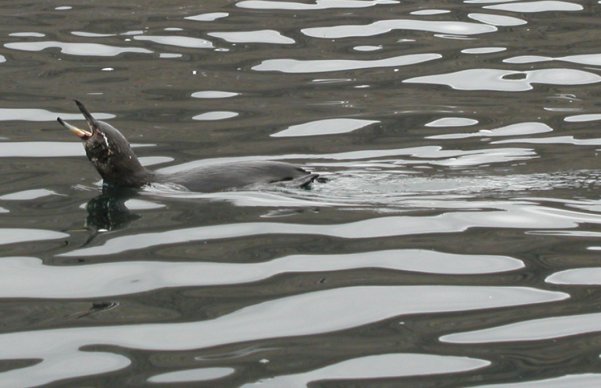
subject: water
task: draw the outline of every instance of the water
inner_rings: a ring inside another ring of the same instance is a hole
[[[597,386],[601,379],[600,316],[601,184],[598,88],[601,84],[598,4],[561,1],[466,1],[462,3],[382,0],[244,1],[185,2],[137,1],[76,4],[52,1],[1,5],[0,127],[0,386],[130,386],[185,383],[195,386],[491,386]],[[96,116],[123,130],[145,165],[171,173],[203,164],[239,160],[281,160],[299,164],[328,178],[307,190],[281,185],[251,187],[219,193],[192,193],[171,185],[154,185],[134,194],[102,193],[98,175],[86,159],[81,144],[55,121],[57,116],[81,124],[73,99],[82,100]]]

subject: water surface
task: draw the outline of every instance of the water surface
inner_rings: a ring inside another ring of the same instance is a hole
[[[69,4],[53,1],[2,5],[0,53],[0,177],[0,386],[130,386],[185,383],[194,386],[495,386],[597,386],[600,374],[601,193],[599,159],[601,110],[597,101],[601,82],[598,17],[601,5],[566,1],[491,1],[437,2],[382,0],[244,1],[106,2],[99,4]],[[145,165],[168,173],[223,161],[274,160],[293,162],[328,178],[307,190],[281,185],[248,187],[219,193],[193,193],[171,185],[153,185],[132,195],[105,193],[80,144],[55,121],[57,116],[82,124],[74,99],[82,100],[96,116],[122,130]]]

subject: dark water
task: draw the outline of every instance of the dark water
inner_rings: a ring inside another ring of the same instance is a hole
[[[0,100],[0,386],[129,386],[186,383],[197,386],[406,386],[441,387],[501,384],[553,386],[597,386],[601,378],[601,200],[600,167],[601,5],[595,2],[539,1],[526,2],[464,1],[324,0],[296,2],[247,0],[188,2],[177,1],[9,2],[1,3]],[[96,115],[124,131],[145,164],[172,171],[222,160],[266,159],[292,161],[329,178],[308,190],[277,186],[255,187],[221,193],[193,193],[155,185],[134,196],[102,195],[98,177],[77,140],[55,122],[56,116],[81,124],[73,98],[82,99]]]

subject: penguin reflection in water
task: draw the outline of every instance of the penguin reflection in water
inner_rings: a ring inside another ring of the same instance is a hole
[[[88,225],[98,230],[120,228],[137,217],[129,212],[124,202],[133,196],[136,190],[152,183],[175,184],[197,192],[215,192],[252,185],[284,182],[287,186],[307,188],[320,176],[288,163],[272,161],[253,161],[212,164],[172,174],[166,174],[149,170],[142,166],[127,140],[118,130],[107,123],[95,119],[82,103],[74,100],[87,121],[89,130],[79,128],[59,118],[58,122],[83,141],[86,155],[103,179],[103,193],[88,203]]]
[[[87,121],[89,130],[81,129],[64,121],[59,116],[58,122],[69,130],[83,141],[87,157],[95,167],[103,179],[104,185],[116,188],[139,188],[152,183],[168,183],[180,185],[191,191],[202,192],[213,192],[252,185],[285,182],[289,185],[305,188],[318,178],[319,174],[311,173],[300,167],[288,163],[272,161],[254,161],[213,164],[171,174],[150,171],[141,165],[127,140],[118,130],[107,123],[95,119],[81,102],[75,100],[77,105]]]

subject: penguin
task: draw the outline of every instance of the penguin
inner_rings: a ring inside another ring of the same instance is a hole
[[[182,186],[191,191],[200,192],[215,192],[259,184],[266,184],[289,181],[293,185],[304,188],[309,186],[320,176],[293,164],[275,161],[256,161],[230,162],[197,167],[192,169],[170,174],[152,171],[142,166],[124,135],[117,129],[105,122],[95,119],[81,101],[74,100],[87,122],[89,130],[79,128],[58,117],[57,121],[82,141],[88,158],[102,178],[104,185],[116,188],[140,188],[153,183],[174,184]]]

